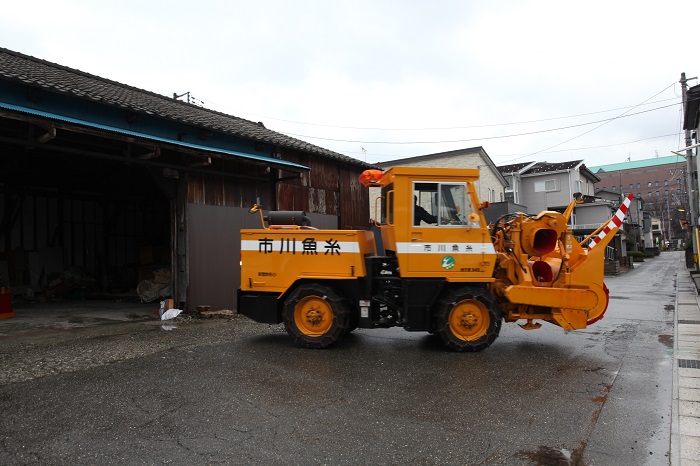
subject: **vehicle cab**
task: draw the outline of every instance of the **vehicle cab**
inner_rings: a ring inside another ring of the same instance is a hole
[[[483,207],[475,193],[474,182],[480,177],[477,169],[458,169],[411,167],[394,167],[385,172],[374,185],[382,188],[378,203],[381,207],[380,229],[385,253],[398,257],[400,276],[405,277],[445,278],[449,281],[462,282],[491,282],[496,255],[483,212]]]

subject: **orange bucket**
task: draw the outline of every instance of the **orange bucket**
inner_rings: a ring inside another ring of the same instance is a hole
[[[12,310],[12,293],[7,288],[2,288],[0,291],[0,319],[15,317],[16,315]]]

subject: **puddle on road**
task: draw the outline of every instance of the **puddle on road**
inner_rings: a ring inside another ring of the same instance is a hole
[[[608,395],[613,385],[609,384],[603,384],[603,392],[601,396],[596,397],[592,398],[592,401],[599,403],[604,403],[607,401]],[[594,421],[597,420],[597,419],[599,412],[598,413],[594,413]]]
[[[572,451],[562,448],[561,449],[544,446],[540,446],[536,451],[525,451],[521,450],[516,456],[520,458],[528,459],[538,466],[586,466],[582,459],[585,448],[585,442],[582,442],[577,448]]]
[[[674,339],[672,335],[659,335],[658,340],[659,342],[663,344],[669,348],[673,348]]]

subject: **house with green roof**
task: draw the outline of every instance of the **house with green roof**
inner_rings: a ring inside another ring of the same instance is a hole
[[[675,165],[680,163],[685,165],[685,157],[675,156],[656,157],[651,159],[628,161],[618,163],[587,167],[595,174],[613,172],[623,170],[628,170],[663,165],[671,164]]]

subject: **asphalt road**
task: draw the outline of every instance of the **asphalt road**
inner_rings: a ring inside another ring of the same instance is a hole
[[[240,317],[232,320],[180,323],[175,330],[164,331],[152,321],[128,324],[70,339],[18,340],[0,347],[0,464],[360,464],[655,465],[668,464],[672,387],[673,310],[676,271],[683,266],[681,253],[666,253],[621,276],[606,278],[612,296],[606,317],[585,331],[567,332],[546,323],[540,330],[526,331],[513,324],[504,324],[499,338],[489,350],[475,354],[458,354],[443,350],[435,336],[396,329],[354,331],[340,346],[325,350],[297,349],[279,326],[259,325]]]

